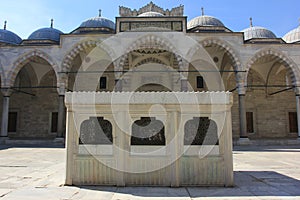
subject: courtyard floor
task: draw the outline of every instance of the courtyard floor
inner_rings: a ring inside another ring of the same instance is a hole
[[[295,146],[235,147],[234,154],[235,187],[231,188],[208,188],[198,187],[176,188],[138,187],[127,187],[123,188],[113,187],[69,187],[63,186],[65,171],[65,149],[57,147],[41,147],[37,148],[29,147],[18,147],[0,146],[0,200],[65,200],[104,200],[109,199],[116,200],[157,199],[238,199],[300,199],[300,146]]]

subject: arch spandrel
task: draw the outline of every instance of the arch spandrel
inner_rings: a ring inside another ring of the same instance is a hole
[[[283,52],[276,49],[271,48],[268,48],[260,50],[257,53],[249,59],[246,65],[246,73],[245,82],[247,85],[247,78],[250,70],[258,60],[262,58],[267,56],[271,56],[273,59],[277,59],[277,61],[285,67],[287,71],[287,75],[290,77],[292,85],[296,88],[296,92],[298,91],[297,87],[300,86],[300,78],[299,76],[300,72],[298,67],[296,63],[292,60]]]
[[[229,57],[231,60],[233,65],[233,69],[237,71],[239,71],[243,69],[243,68],[240,57],[237,51],[227,42],[223,40],[221,40],[217,38],[207,38],[201,41],[200,42],[200,43],[204,48],[208,46],[212,46],[213,45],[225,51],[225,52]]]
[[[7,76],[7,80],[6,85],[9,86],[13,86],[17,76],[20,71],[26,64],[30,62],[32,58],[37,57],[42,59],[46,61],[53,70],[54,70],[57,82],[57,85],[59,85],[59,68],[56,62],[46,53],[42,51],[38,50],[34,50],[26,53],[20,56],[19,57],[13,64],[13,66],[11,70],[9,72]]]

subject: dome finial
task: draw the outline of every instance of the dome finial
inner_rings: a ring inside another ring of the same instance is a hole
[[[149,10],[151,12],[152,12],[153,4],[152,0],[150,3]]]
[[[253,27],[253,19],[254,18],[250,17],[250,27]]]
[[[7,21],[4,21],[4,30],[6,30],[7,25]]]
[[[102,11],[103,10],[99,9],[99,17],[103,16],[102,15]]]
[[[204,7],[201,8],[202,14],[203,17],[205,15],[204,11]]]
[[[53,24],[54,20],[52,19],[51,18],[51,23],[50,27],[53,28]]]

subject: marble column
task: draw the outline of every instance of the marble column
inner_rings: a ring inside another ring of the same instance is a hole
[[[3,99],[3,105],[2,116],[1,133],[1,137],[7,137],[8,135],[8,124],[9,110],[9,106],[10,96],[4,96]]]
[[[187,92],[188,90],[188,80],[186,79],[181,79],[181,92]]]
[[[59,95],[59,100],[58,111],[58,115],[57,132],[57,136],[58,138],[62,138],[64,134],[64,128],[65,114],[65,110],[64,97],[66,96],[62,95]]]
[[[115,89],[114,90],[118,92],[121,92],[122,90],[122,80],[118,79],[115,79]]]
[[[298,130],[298,136],[300,139],[300,94],[297,94],[296,96],[296,100],[297,112],[297,116]]]
[[[248,138],[247,132],[247,128],[246,113],[246,109],[245,94],[239,94],[239,110],[240,126],[240,138]]]
[[[238,80],[237,85],[238,92],[239,110],[240,131],[240,140],[246,141],[246,140],[248,141],[247,127],[246,110],[246,96],[245,79],[243,75],[244,74],[238,73],[237,76]]]
[[[180,76],[181,84],[181,92],[187,92],[188,90],[188,77],[189,63],[187,61],[183,60],[181,60],[183,61],[179,63]]]
[[[122,78],[123,74],[123,70],[124,70],[122,62],[121,64],[121,59],[118,59],[114,61],[114,67],[115,73],[114,71],[115,79],[115,84],[114,91],[121,92],[123,89],[123,82]]]

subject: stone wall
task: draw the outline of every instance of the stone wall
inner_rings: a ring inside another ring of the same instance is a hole
[[[28,93],[33,94],[34,96],[20,92],[13,92],[10,98],[10,112],[18,112],[17,129],[17,133],[9,133],[9,138],[25,138],[38,139],[55,138],[58,133],[51,133],[51,112],[58,112],[58,94],[56,88],[51,89],[43,88],[35,88],[31,89],[19,89]],[[53,85],[56,81],[54,71],[49,71],[42,79],[39,85],[42,86],[49,86]]]
[[[291,90],[283,92],[273,95],[267,95],[265,87],[254,87],[252,88],[248,88],[246,94],[246,112],[253,112],[254,124],[254,133],[249,133],[249,138],[257,139],[258,138],[296,138],[298,133],[289,133],[289,119],[288,112],[296,112],[296,101],[295,92]],[[233,94],[232,118],[233,138],[239,138],[239,113],[238,94],[236,90]],[[263,85],[265,84],[261,77],[256,71],[250,70],[249,78],[252,85]],[[286,69],[280,73],[272,77],[273,81],[269,84],[276,85],[283,85],[286,75]],[[235,79],[234,75],[229,78],[229,87],[234,88],[235,83]],[[268,93],[275,92],[285,88],[269,88]]]

